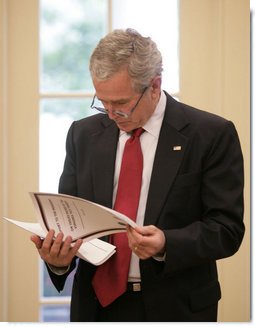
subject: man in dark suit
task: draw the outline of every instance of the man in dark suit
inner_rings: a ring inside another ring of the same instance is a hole
[[[79,259],[73,285],[71,305],[71,321],[217,321],[217,304],[222,295],[217,275],[216,260],[232,256],[238,249],[244,236],[243,213],[243,160],[238,137],[234,126],[231,122],[220,117],[188,106],[177,101],[161,89],[162,58],[154,42],[133,30],[115,30],[101,40],[91,56],[90,69],[96,93],[91,107],[104,112],[73,123],[67,137],[67,150],[65,163],[59,186],[59,192],[81,197],[112,208],[116,197],[124,145],[131,132],[141,127],[145,130],[140,137],[143,160],[142,184],[136,220],[139,228],[127,228],[127,243],[132,252],[125,291],[109,304],[103,306],[92,283],[99,268]],[[81,244],[81,240],[77,240],[74,247],[70,247],[71,239],[59,233],[53,241],[54,231],[50,231],[44,241],[35,236],[31,236],[42,258],[46,262],[53,283],[60,292],[63,288],[66,278],[76,265],[76,252]],[[101,288],[105,284],[102,279]]]

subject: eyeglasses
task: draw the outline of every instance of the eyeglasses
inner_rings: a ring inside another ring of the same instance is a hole
[[[149,86],[145,87],[143,91],[133,108],[128,111],[129,112],[124,112],[120,110],[111,110],[112,113],[117,116],[124,118],[128,118],[134,111],[136,107],[137,107],[145,92],[148,88],[148,87]],[[96,110],[101,112],[102,113],[107,114],[109,113],[109,109],[104,108],[104,107],[101,101],[99,101],[95,94],[94,96],[90,107],[93,109],[97,109]]]

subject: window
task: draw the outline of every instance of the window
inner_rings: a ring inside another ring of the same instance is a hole
[[[90,55],[100,38],[104,36],[110,29],[133,27],[143,34],[150,36],[156,41],[162,53],[164,62],[163,88],[174,95],[178,93],[179,84],[178,59],[178,0],[161,0],[160,6],[156,6],[154,1],[144,0],[55,0],[41,0],[40,15],[40,151],[40,191],[51,192],[57,192],[59,179],[63,165],[65,153],[65,142],[67,131],[72,121],[93,114],[90,105],[94,91],[88,69],[88,64]],[[72,279],[72,275],[70,275],[63,292],[59,294],[51,283],[43,264],[41,264],[41,302],[40,321],[60,322],[69,321],[69,305]],[[146,10],[146,15],[141,14]]]
[[[108,12],[107,1],[103,0],[41,0],[40,21],[40,92],[41,96],[40,107],[40,191],[57,192],[58,186],[58,180],[63,166],[65,151],[65,139],[68,128],[73,120],[89,115],[91,99],[93,92],[92,83],[89,77],[88,63],[91,52],[100,38],[107,32]],[[41,262],[41,288],[40,292],[41,298],[40,320],[45,322],[52,321],[69,321],[69,299],[73,274],[69,276],[64,290],[59,294],[51,283],[44,265]]]

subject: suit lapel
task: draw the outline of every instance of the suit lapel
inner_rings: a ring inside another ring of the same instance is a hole
[[[95,202],[96,202],[109,207],[112,207],[113,181],[114,176],[115,162],[116,152],[118,140],[118,134],[119,132],[117,126],[112,121],[106,120],[105,126],[97,133],[93,135],[92,166],[92,175],[93,185],[95,197]]]
[[[156,152],[153,167],[147,202],[144,225],[157,224],[157,219],[163,206],[168,193],[173,183],[185,153],[187,142],[187,138],[179,131],[189,124],[179,105],[180,104],[168,96],[168,99],[165,116],[163,121]]]

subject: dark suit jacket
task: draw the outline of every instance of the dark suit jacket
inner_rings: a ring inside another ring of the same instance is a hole
[[[244,234],[243,215],[243,160],[237,133],[232,123],[218,116],[199,110],[178,102],[167,94],[166,110],[160,134],[154,162],[145,215],[144,225],[152,224],[162,229],[166,237],[166,262],[158,262],[152,258],[140,261],[142,293],[148,321],[215,321],[217,316],[217,304],[221,294],[217,275],[216,260],[233,255],[239,248]],[[119,131],[114,122],[109,119],[107,115],[99,114],[73,123],[67,136],[67,153],[63,173],[60,180],[59,192],[79,196],[111,208],[112,202],[114,166]],[[94,321],[97,308],[97,304],[91,282],[96,267],[80,259],[74,279],[71,306],[71,321]],[[59,276],[50,273],[53,282],[59,291],[63,288],[67,275]],[[181,150],[174,150],[176,145]]]

